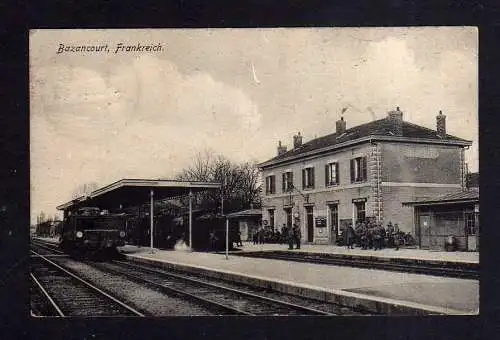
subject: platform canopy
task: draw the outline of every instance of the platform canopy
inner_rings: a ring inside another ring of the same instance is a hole
[[[89,196],[83,196],[58,206],[57,210],[66,210],[86,206],[96,206],[102,209],[115,209],[120,206],[127,207],[140,205],[149,202],[151,191],[153,192],[154,200],[162,200],[181,196],[188,195],[190,191],[194,193],[202,191],[220,189],[220,183],[211,182],[189,181],[138,179],[123,179],[91,192]]]
[[[221,183],[209,182],[189,181],[138,179],[123,179],[94,191],[88,196],[83,196],[61,205],[56,208],[65,211],[86,206],[110,210],[120,207],[124,208],[143,204],[149,201],[150,205],[150,243],[151,251],[153,251],[154,204],[154,200],[161,200],[189,195],[189,245],[192,245],[192,194],[202,191],[220,189]]]
[[[414,200],[415,201],[402,202],[402,206],[422,206],[441,205],[445,205],[467,203],[479,203],[479,189],[469,189],[471,190],[459,191],[455,192],[441,195],[433,197],[427,197]]]

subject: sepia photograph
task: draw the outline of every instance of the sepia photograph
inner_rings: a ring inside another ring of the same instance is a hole
[[[480,274],[478,76],[478,29],[474,27],[369,27],[161,29],[38,29],[29,31],[30,157],[30,223],[29,264],[30,314],[32,318],[210,316],[369,316],[478,315]]]

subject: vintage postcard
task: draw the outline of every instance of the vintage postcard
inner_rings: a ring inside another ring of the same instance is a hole
[[[478,32],[476,27],[326,28],[215,29],[31,29],[29,39],[31,212],[30,271],[31,313],[32,317],[291,315],[367,316],[374,315],[473,315],[479,313],[479,257]]]

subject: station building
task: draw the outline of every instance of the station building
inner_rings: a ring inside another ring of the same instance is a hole
[[[403,120],[403,112],[398,109],[388,112],[387,117],[347,129],[347,123],[342,116],[336,123],[336,129],[334,133],[303,143],[300,131],[293,139],[293,148],[289,150],[279,142],[276,157],[259,164],[266,184],[262,194],[262,217],[265,223],[280,229],[283,224],[291,226],[294,220],[301,226],[303,243],[334,244],[342,229],[351,224],[370,219],[385,225],[390,221],[399,225],[400,230],[415,235],[414,214],[411,207],[402,207],[402,202],[412,201],[420,197],[440,195],[465,189],[467,173],[464,160],[464,152],[473,142],[446,134],[446,116],[440,111],[436,118],[436,131]]]

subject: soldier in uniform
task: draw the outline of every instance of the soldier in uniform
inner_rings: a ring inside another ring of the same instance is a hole
[[[379,229],[380,235],[380,245],[379,243],[380,248],[378,249],[382,249],[385,248],[386,244],[385,240],[386,236],[386,231],[384,227],[379,223],[377,225]]]
[[[363,250],[366,250],[368,247],[367,230],[367,226],[363,224],[360,231],[359,236],[360,236],[361,246]]]
[[[294,241],[294,230],[295,224],[293,228],[288,228],[288,240],[289,248],[287,249],[291,250],[293,249]]]
[[[367,243],[367,248],[372,249],[373,247],[373,240],[374,228],[372,224],[369,224],[366,231]]]
[[[401,242],[399,233],[399,229],[398,224],[395,224],[394,227],[394,243],[396,250],[399,250],[399,247]]]
[[[215,230],[211,230],[210,235],[209,233],[210,249],[213,251],[215,251],[217,247],[217,244],[218,238],[216,237]]]
[[[347,240],[347,242],[346,244],[348,249],[354,249],[353,244],[354,242],[355,232],[352,226],[352,224],[349,224],[347,228],[346,236]]]
[[[301,235],[300,227],[299,227],[296,223],[293,228],[294,229],[293,231],[294,239],[296,244],[296,248],[299,249],[300,249]]]
[[[280,241],[279,239],[280,244],[286,243],[286,240],[288,232],[287,228],[285,223],[283,223],[283,225],[281,229],[281,234]]]
[[[380,241],[381,237],[380,230],[378,226],[375,226],[373,229],[373,242],[374,250],[382,249],[380,247]]]
[[[393,227],[391,222],[389,220],[389,223],[387,225],[387,229],[388,243],[388,247],[393,247],[394,245],[394,227]]]

